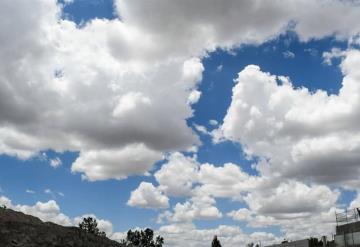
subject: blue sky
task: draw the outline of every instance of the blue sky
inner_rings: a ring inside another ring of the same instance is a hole
[[[1,100],[0,145],[0,202],[11,200],[10,207],[65,225],[76,224],[76,217],[91,214],[112,224],[112,229],[104,228],[110,237],[117,239],[130,228],[151,227],[164,236],[167,246],[181,246],[181,238],[188,239],[190,246],[200,246],[217,234],[226,246],[259,241],[270,243],[286,238],[292,239],[330,234],[334,229],[334,212],[359,205],[358,184],[360,142],[358,124],[357,92],[360,81],[357,70],[360,29],[355,24],[350,30],[339,24],[329,29],[326,25],[316,28],[306,21],[326,14],[330,5],[323,9],[314,3],[314,11],[291,15],[292,6],[271,5],[267,7],[269,21],[258,22],[256,17],[265,15],[257,8],[246,25],[230,14],[235,7],[225,2],[222,11],[229,11],[229,16],[214,8],[197,9],[189,3],[161,4],[157,1],[142,5],[141,1],[80,0],[45,3],[39,0],[32,7],[50,8],[25,22],[17,21],[20,31],[29,22],[29,29],[49,35],[39,43],[32,35],[24,34],[18,43],[0,46],[0,54],[17,49],[20,59],[14,55],[7,58],[17,66],[0,71],[1,95],[11,95]],[[351,17],[360,11],[358,6],[335,1],[340,9]],[[45,214],[34,205],[52,200],[59,206]],[[287,223],[295,219],[298,226],[312,219],[313,233]],[[52,69],[63,73],[49,80]],[[277,11],[285,13],[278,26]],[[194,92],[201,96],[190,102],[190,94]],[[342,163],[344,173],[340,176],[337,164]],[[330,20],[335,23],[342,23],[335,14]],[[288,86],[280,76],[286,76],[292,83]],[[17,86],[8,91],[8,81]],[[65,215],[66,221],[59,221],[58,214]],[[294,28],[288,23],[298,18]],[[168,20],[177,10],[179,15]],[[0,33],[7,30],[0,24]],[[19,13],[25,20],[28,14]],[[239,12],[246,7],[239,4]],[[228,25],[238,20],[238,25]],[[36,54],[44,58],[25,54]]]

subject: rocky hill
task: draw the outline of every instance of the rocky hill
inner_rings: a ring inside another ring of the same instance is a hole
[[[3,247],[79,247],[125,247],[117,242],[104,237],[100,237],[87,233],[76,227],[65,227],[49,222],[43,222],[38,218],[8,209],[0,209],[0,246]]]

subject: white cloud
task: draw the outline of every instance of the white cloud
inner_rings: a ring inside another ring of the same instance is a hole
[[[340,193],[337,191],[332,191],[326,186],[320,185],[312,186],[308,186],[302,183],[292,181],[287,183],[283,183],[274,189],[264,189],[259,191],[251,192],[245,197],[245,200],[249,206],[250,209],[254,212],[279,218],[294,218],[307,216],[308,214],[315,213],[319,213],[328,210],[335,205]]]
[[[159,215],[158,222],[162,222],[165,220],[171,223],[190,223],[194,220],[212,220],[222,218],[222,213],[213,205],[217,202],[213,198],[206,195],[196,195],[189,200],[183,203],[178,203],[174,206],[173,211],[166,211]]]
[[[336,58],[341,58],[345,56],[346,56],[346,51],[344,51],[339,48],[332,48],[331,51],[327,52],[325,52],[322,54],[323,60],[324,58],[324,63],[328,65],[332,65],[332,60]]]
[[[251,217],[253,213],[248,209],[246,208],[242,208],[238,210],[234,210],[228,213],[227,215],[235,220],[240,221],[251,221],[252,218]]]
[[[217,126],[219,124],[217,120],[211,119],[210,121],[209,119],[209,124],[213,126]]]
[[[129,206],[145,208],[165,208],[169,207],[169,200],[167,196],[163,195],[163,194],[158,188],[154,187],[151,183],[143,182],[142,182],[137,189],[131,192],[131,194],[130,198],[127,203]]]
[[[173,153],[166,159],[168,160],[154,175],[154,176],[159,184],[159,188],[164,191],[166,195],[173,196],[190,196],[193,187],[193,183],[198,180],[197,179],[198,165],[195,158],[186,157],[180,153]]]
[[[205,126],[196,124],[194,124],[195,129],[199,132],[203,134],[208,135],[209,133]]]
[[[51,167],[56,168],[62,165],[62,162],[60,158],[58,157],[54,157],[56,158],[50,159],[50,166],[53,166]]]
[[[188,102],[190,105],[194,104],[198,102],[201,96],[201,92],[197,90],[192,90],[189,96],[188,101]]]
[[[291,59],[295,58],[295,54],[292,52],[290,51],[287,51],[283,52],[283,54],[284,58]]]
[[[27,188],[25,192],[29,194],[35,194],[36,192],[32,190],[28,189]]]
[[[83,151],[75,161],[72,167],[72,172],[83,172],[85,178],[91,181],[100,180],[105,180],[110,178],[123,179],[130,175],[144,175],[149,170],[156,161],[161,159],[162,157],[161,153],[150,149],[142,144],[134,144],[118,149],[96,150]]]
[[[52,189],[46,189],[45,188],[44,193],[48,194],[52,194],[54,193],[50,190]]]
[[[250,156],[259,156],[267,160],[255,165],[262,176],[274,177],[297,178],[320,183],[331,184],[337,183],[343,186],[351,186],[356,188],[356,179],[360,174],[360,170],[358,165],[360,158],[359,154],[358,113],[359,101],[358,96],[360,89],[359,85],[360,77],[357,68],[360,64],[360,52],[356,50],[349,50],[341,64],[341,68],[344,76],[339,95],[329,95],[323,91],[310,92],[305,88],[294,88],[288,78],[282,77],[277,77],[261,71],[259,67],[252,65],[247,67],[239,73],[236,85],[233,90],[232,102],[224,119],[224,123],[215,135],[241,143],[246,154]]]

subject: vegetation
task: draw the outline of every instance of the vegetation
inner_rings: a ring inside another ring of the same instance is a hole
[[[2,205],[1,207],[0,205],[0,210],[6,210],[7,209],[6,205]]]
[[[106,236],[105,232],[99,230],[97,226],[97,220],[91,217],[87,217],[86,219],[85,217],[81,223],[79,223],[79,228],[87,232],[88,233],[93,234],[97,236],[103,237],[107,237]]]
[[[221,244],[219,240],[218,241],[216,234],[213,239],[212,244],[211,246],[214,247],[221,247]]]
[[[141,247],[161,247],[164,243],[164,238],[158,235],[154,240],[154,233],[152,229],[146,228],[148,229],[142,230],[136,230],[134,231],[130,230],[127,232],[127,236],[125,241],[122,242],[128,246]]]
[[[261,246],[257,243],[258,244],[254,244],[253,242],[250,243],[249,244],[248,242],[247,247],[259,247]]]

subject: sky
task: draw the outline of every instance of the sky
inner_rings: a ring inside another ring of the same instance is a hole
[[[77,225],[84,216],[92,215],[111,239],[120,240],[129,229],[150,227],[165,238],[165,247],[208,246],[215,234],[224,246],[244,246],[249,242],[268,244],[311,237],[330,236],[335,232],[335,213],[360,206],[360,71],[360,2],[352,0],[294,0],[290,1],[272,0],[170,0],[32,0],[2,0],[0,7],[0,204],[64,226]]]

